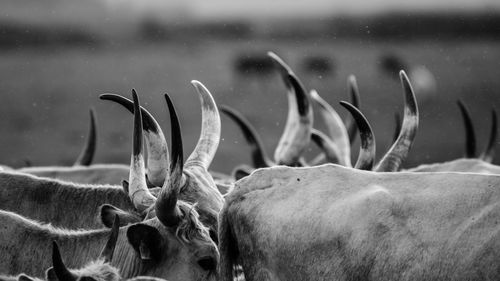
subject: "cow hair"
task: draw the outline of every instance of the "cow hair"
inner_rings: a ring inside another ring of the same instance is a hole
[[[182,214],[182,217],[180,221],[175,230],[175,234],[181,241],[185,243],[189,243],[194,240],[205,240],[210,238],[208,227],[204,226],[199,219],[199,213],[196,211],[197,203],[193,204],[190,204],[181,200],[178,201],[178,206]]]
[[[6,213],[13,217],[19,222],[23,223],[29,228],[35,228],[40,229],[48,233],[53,233],[58,234],[63,236],[67,236],[77,234],[86,233],[91,232],[87,229],[70,229],[54,226],[50,223],[42,222],[25,217],[14,212],[0,210]]]
[[[43,280],[34,277],[28,276],[23,273],[20,274],[16,276],[8,276],[0,275],[0,281],[24,281],[28,280],[37,281],[41,281]]]
[[[132,210],[133,206],[128,197],[120,186],[106,185],[80,184],[53,179],[33,176],[27,174],[12,172],[7,173],[0,173],[0,179],[5,186],[0,194],[4,194],[8,200],[4,200],[0,205],[2,209],[18,213],[24,216],[33,218],[43,221],[55,220],[54,224],[59,226],[63,225],[70,228],[96,228],[101,226],[98,217],[99,206],[106,203],[111,204],[125,210]],[[69,211],[70,207],[66,205],[52,204],[56,200],[74,202],[73,211]],[[90,216],[81,216],[82,213],[89,214],[93,214]],[[66,211],[61,213],[61,205]]]
[[[79,276],[86,276],[91,277],[97,281],[117,281],[121,280],[121,275],[120,277],[119,270],[115,267],[110,265],[110,263],[106,262],[102,259],[95,260],[97,261],[92,261],[82,268],[81,269],[71,270],[72,273]]]

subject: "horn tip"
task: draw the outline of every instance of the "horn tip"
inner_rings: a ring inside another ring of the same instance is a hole
[[[209,92],[205,85],[199,81],[197,80],[192,80],[191,83],[195,88],[198,93],[209,93]]]
[[[104,100],[108,98],[108,97],[112,95],[111,93],[104,93],[99,95],[99,99]]]
[[[279,58],[279,56],[275,53],[272,51],[268,51],[267,54],[268,56],[274,59]]]
[[[403,80],[409,80],[409,79],[406,72],[404,70],[400,70],[399,73],[400,78]]]

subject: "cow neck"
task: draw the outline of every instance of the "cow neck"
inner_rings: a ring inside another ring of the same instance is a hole
[[[62,221],[60,226],[71,228],[81,228],[85,229],[100,228],[102,227],[102,223],[97,219],[100,206],[104,204],[111,204],[123,210],[134,210],[134,208],[126,193],[120,188],[107,185],[100,186],[96,185],[77,185],[61,183],[55,187],[55,192],[60,203],[63,202],[67,206],[71,206],[72,213],[81,215],[76,220],[74,216],[69,216],[65,213],[63,217],[64,223]],[[60,204],[53,204],[54,212],[57,213],[60,206]]]
[[[81,268],[89,262],[96,260],[109,237],[110,229],[103,229],[80,234],[72,234],[60,237],[57,242],[60,243],[60,247],[64,252],[64,258],[68,268]],[[122,278],[131,278],[143,274],[146,267],[144,263],[140,260],[128,240],[126,234],[128,227],[121,227],[119,233],[111,265],[118,269]]]

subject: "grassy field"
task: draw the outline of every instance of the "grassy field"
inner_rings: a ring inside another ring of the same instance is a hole
[[[376,135],[379,156],[388,146],[393,134],[395,110],[402,112],[403,99],[400,84],[378,72],[379,55],[389,50],[402,54],[409,62],[424,64],[436,74],[439,90],[433,100],[420,103],[421,121],[417,140],[405,166],[455,159],[462,156],[464,151],[463,125],[456,105],[456,99],[462,98],[469,106],[476,122],[480,149],[486,144],[490,123],[490,109],[495,106],[500,109],[498,90],[500,86],[500,42],[464,42],[460,41],[395,43],[351,41],[303,42],[286,41],[282,42],[267,41],[251,42],[225,41],[208,42],[202,41],[177,44],[118,46],[93,50],[83,49],[39,50],[31,49],[0,52],[1,97],[0,108],[0,151],[2,163],[20,167],[25,159],[31,159],[35,165],[59,165],[72,163],[84,142],[88,124],[88,108],[92,106],[97,109],[99,141],[96,162],[128,162],[131,148],[132,116],[119,106],[98,99],[99,94],[107,92],[119,93],[129,96],[132,88],[137,89],[143,103],[157,118],[168,134],[167,112],[162,94],[168,92],[173,98],[178,110],[182,124],[186,155],[193,149],[199,133],[200,121],[200,108],[198,98],[189,82],[193,79],[201,81],[210,89],[218,104],[230,105],[244,113],[260,132],[271,156],[282,131],[286,113],[285,87],[277,75],[263,78],[248,76],[239,76],[233,72],[233,60],[239,53],[275,51],[291,65],[307,87],[314,88],[344,116],[346,111],[337,102],[347,98],[346,79],[349,74],[356,74],[360,87],[363,111],[371,123]],[[249,162],[248,148],[235,125],[223,115],[222,120],[223,131],[218,153],[212,165],[213,170],[228,172],[237,164]],[[337,66],[334,74],[327,77],[314,77],[299,68],[303,57],[320,54],[331,57]],[[319,117],[315,119],[318,129],[323,126]],[[355,147],[353,156],[358,155]]]

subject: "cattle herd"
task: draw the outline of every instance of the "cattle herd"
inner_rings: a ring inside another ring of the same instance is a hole
[[[170,116],[170,148],[158,121],[140,103],[138,94],[132,89],[132,99],[116,94],[102,94],[100,98],[120,105],[133,115],[133,139],[130,164],[91,164],[96,145],[95,120],[92,110],[88,141],[73,167],[30,167],[18,169],[0,166],[0,280],[99,281],[140,280],[388,280],[500,280],[500,166],[492,165],[497,135],[496,112],[492,113],[491,133],[483,153],[477,154],[473,125],[466,106],[458,102],[466,130],[466,153],[464,158],[402,170],[402,164],[409,153],[419,125],[419,114],[416,97],[409,78],[404,71],[398,71],[405,105],[402,121],[398,122],[393,144],[379,160],[375,159],[376,139],[369,122],[360,109],[360,97],[355,76],[347,78],[352,102],[340,102],[350,115],[345,121],[315,90],[307,90],[289,66],[271,51],[259,64],[269,66],[281,76],[287,91],[288,117],[273,158],[268,155],[257,132],[243,115],[226,105],[218,106],[207,88],[198,81],[191,81],[201,101],[201,132],[196,146],[185,161],[181,129],[173,101],[167,94],[163,97]],[[230,175],[211,171],[209,167],[218,149],[221,131],[219,110],[238,125],[251,149],[252,165],[238,165]],[[313,128],[313,110],[317,110],[327,126],[325,133]],[[351,163],[351,146],[358,134],[361,141],[356,162]],[[317,146],[321,152],[312,159],[306,159],[305,153],[311,145]],[[399,68],[402,63],[389,57],[384,67]],[[247,60],[237,66],[255,71]],[[329,68],[314,61],[307,67]]]

